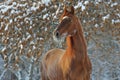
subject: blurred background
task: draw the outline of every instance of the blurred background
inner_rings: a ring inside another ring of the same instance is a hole
[[[58,23],[61,14],[62,14],[64,5],[70,6],[73,5],[75,9],[75,13],[81,21],[87,43],[88,49],[88,54],[91,60],[93,69],[92,70],[91,79],[94,80],[120,80],[120,0],[0,0],[0,80],[40,80],[41,76],[40,75],[40,65],[42,57],[49,49],[56,48],[65,48],[65,42],[61,43],[63,44],[58,44],[53,40],[52,35],[53,30],[55,29]]]

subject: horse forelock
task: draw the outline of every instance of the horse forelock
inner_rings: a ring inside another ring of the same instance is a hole
[[[62,18],[62,20],[70,17],[66,16],[65,16]]]

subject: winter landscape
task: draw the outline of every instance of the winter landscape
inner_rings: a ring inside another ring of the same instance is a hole
[[[68,6],[73,5],[76,10],[75,13],[79,18],[81,22],[84,32],[85,37],[87,42],[88,50],[88,54],[91,60],[92,64],[92,69],[91,80],[120,80],[120,0],[66,0],[14,0],[0,0],[0,80],[40,80],[41,76],[40,73],[40,68],[42,56],[50,49],[55,48],[65,48],[65,43],[59,44],[54,41],[52,37],[53,30],[55,29],[57,24],[58,24],[59,18],[63,11],[63,6],[66,5]]]

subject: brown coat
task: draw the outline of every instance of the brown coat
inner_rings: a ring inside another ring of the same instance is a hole
[[[90,76],[92,68],[92,66],[89,58],[87,54],[87,49],[86,42],[84,38],[83,31],[79,20],[74,14],[74,9],[75,8],[71,7],[71,11],[67,11],[65,7],[64,12],[62,16],[59,24],[56,30],[55,31],[57,37],[63,36],[64,33],[67,33],[66,38],[66,42],[67,46],[66,50],[60,49],[53,49],[47,52],[44,57],[42,61],[42,65],[41,72],[42,70],[41,77],[42,75],[42,80],[90,80]],[[59,32],[59,36],[58,34]],[[67,28],[69,29],[66,29]]]

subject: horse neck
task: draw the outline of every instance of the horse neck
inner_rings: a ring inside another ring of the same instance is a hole
[[[81,26],[79,26],[79,29],[76,29],[80,31],[77,31],[74,35],[70,36],[67,37],[67,45],[66,54],[70,55],[74,55],[77,59],[78,56],[78,59],[82,59],[82,61],[84,57],[85,58],[87,54],[87,49],[85,40],[83,34]]]

